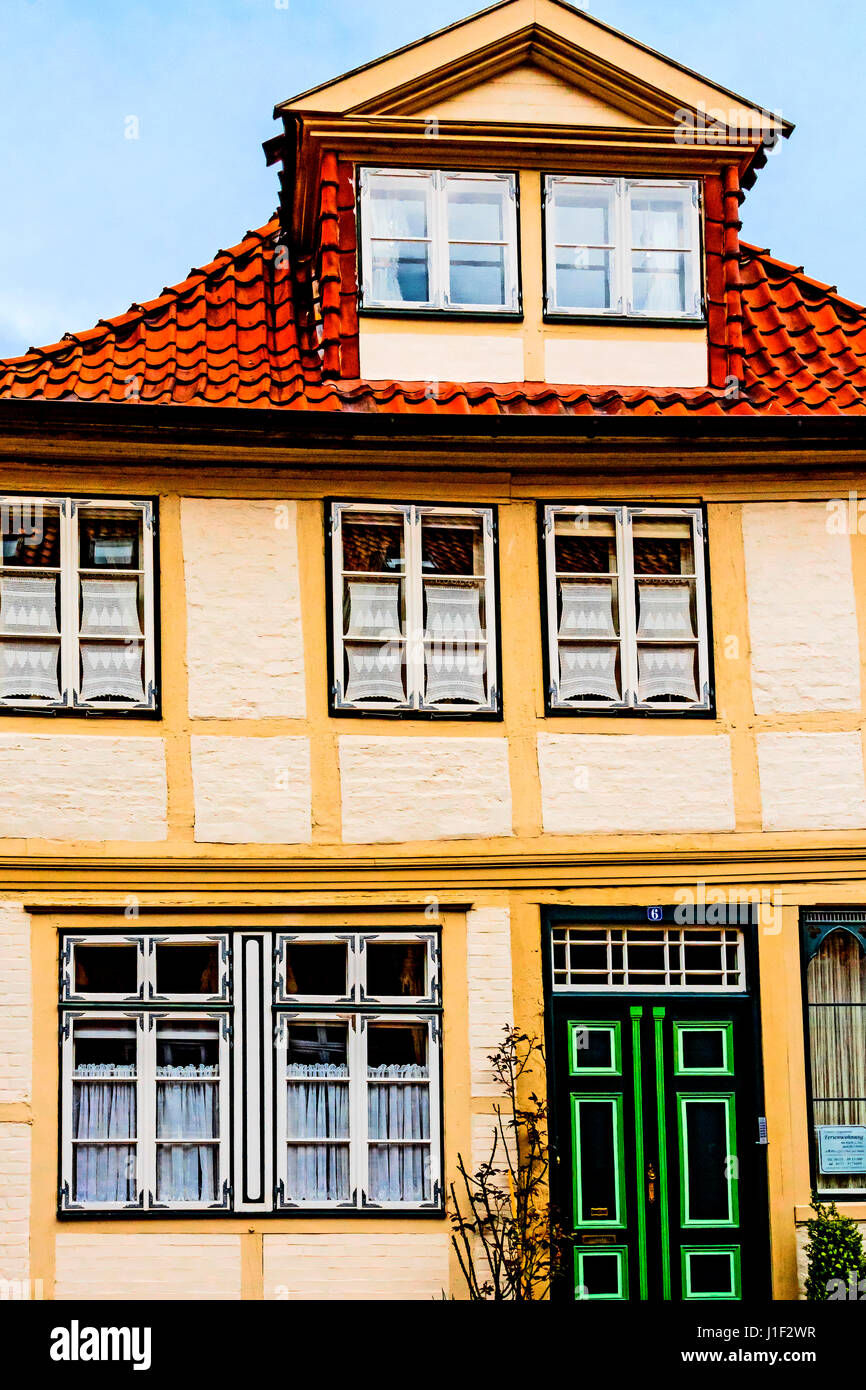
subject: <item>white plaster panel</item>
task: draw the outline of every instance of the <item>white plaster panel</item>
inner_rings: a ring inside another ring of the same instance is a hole
[[[122,1233],[95,1234],[79,1230],[57,1234],[55,1298],[59,1300],[239,1300],[241,1296],[241,1239],[238,1235],[202,1234]]]
[[[31,972],[30,967],[30,918],[17,903],[1,902],[0,907],[0,1104],[29,1101],[31,1086],[32,1042]]]
[[[860,709],[859,645],[849,536],[828,531],[828,511],[824,502],[747,503],[742,510],[749,615],[754,706],[757,713]]]
[[[195,839],[202,842],[280,844],[311,842],[311,784],[309,739],[302,737],[276,737],[192,736],[191,751],[195,807]]]
[[[362,322],[359,338],[361,374],[364,379],[435,382],[516,382],[525,379],[522,334],[518,331],[505,334],[464,334],[395,332],[367,329]]]
[[[620,336],[595,335],[578,329],[572,337],[545,339],[545,381],[562,384],[664,387],[689,387],[706,386],[708,382],[708,348],[705,334],[701,329],[694,333],[685,328],[669,336],[646,329],[621,331]]]
[[[469,1043],[472,1095],[501,1095],[501,1089],[494,1083],[488,1058],[502,1042],[505,1029],[513,1026],[512,960],[509,909],[496,907],[472,909],[467,915],[467,964],[469,1003]]]
[[[430,738],[342,736],[339,741],[342,800],[343,840],[348,843],[367,843],[505,836],[512,835],[507,740],[500,738]]]
[[[866,827],[866,793],[861,738],[858,732],[759,733],[757,743],[764,830],[824,830]]]
[[[449,1234],[438,1228],[425,1233],[379,1232],[263,1235],[264,1295],[266,1300],[335,1300],[438,1300],[449,1287]]]
[[[161,738],[64,735],[59,732],[45,735],[0,734],[0,837],[59,839],[153,841],[165,839],[167,831],[165,746]]]
[[[295,503],[275,500],[214,499],[183,498],[182,529],[187,611],[187,658],[189,681],[189,712],[192,717],[240,718],[305,717],[305,691]]]
[[[644,736],[630,733],[620,735],[538,734],[538,762],[541,782],[544,832],[552,834],[705,831],[726,831],[735,829],[735,819],[730,741],[726,735]]]
[[[31,1127],[26,1123],[4,1122],[0,1124],[0,1280],[21,1281],[29,1278],[29,1251]]]

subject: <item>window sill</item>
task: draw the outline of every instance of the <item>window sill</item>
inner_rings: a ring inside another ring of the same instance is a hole
[[[682,329],[707,329],[707,320],[705,316],[691,317],[653,317],[641,315],[570,313],[559,311],[546,311],[543,316],[543,323],[554,325],[608,325],[620,327],[631,326],[660,327]]]
[[[378,1208],[374,1207],[356,1208],[311,1207],[265,1211],[235,1211],[222,1209],[148,1210],[139,1209],[74,1211],[57,1208],[56,1215],[58,1222],[105,1222],[109,1221],[144,1222],[185,1220],[234,1221],[247,1230],[252,1223],[330,1218],[336,1220],[374,1219],[419,1220],[443,1220],[447,1215],[444,1206],[436,1207]]]
[[[395,721],[403,720],[444,721],[466,722],[470,721],[501,722],[504,717],[503,710],[473,710],[469,711],[447,710],[402,709],[398,710],[380,709],[369,709],[353,707],[337,707],[332,704],[329,711],[331,718],[354,718],[363,720],[380,719]]]
[[[358,311],[359,317],[405,320],[430,320],[445,321],[500,322],[521,323],[524,317],[522,310],[468,310],[428,308],[396,308],[372,306],[361,306]]]
[[[715,706],[690,708],[623,707],[615,709],[596,708],[571,708],[551,705],[546,701],[545,710],[545,717],[555,718],[560,716],[583,718],[661,718],[666,719],[677,718],[713,720],[717,717]]]
[[[66,706],[42,707],[17,706],[5,705],[0,706],[0,717],[31,718],[122,718],[156,720],[162,719],[161,704],[154,707],[142,706],[118,706],[114,708],[97,708]]]

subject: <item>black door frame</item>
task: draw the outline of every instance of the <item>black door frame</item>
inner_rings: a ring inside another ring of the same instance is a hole
[[[754,1102],[756,1106],[753,1134],[746,1140],[760,1149],[754,1165],[758,1188],[754,1198],[754,1210],[765,1214],[765,1272],[760,1281],[767,1301],[772,1300],[772,1235],[770,1219],[762,1029],[760,1004],[759,909],[752,904],[738,903],[728,906],[711,903],[693,908],[669,905],[633,906],[541,905],[542,972],[544,1000],[546,1074],[548,1091],[551,1203],[559,1201],[569,1185],[561,1174],[571,1172],[571,1135],[560,1133],[558,1097],[566,1074],[557,1057],[554,1024],[554,1002],[562,999],[599,1001],[616,997],[619,1001],[677,997],[694,1001],[707,998],[710,992],[681,990],[620,991],[603,989],[574,992],[553,990],[551,936],[553,926],[570,923],[605,925],[706,925],[739,927],[743,932],[745,967],[754,1059]],[[563,1269],[552,1284],[552,1297],[575,1304],[570,1258],[566,1257]],[[711,999],[725,998],[722,990]]]

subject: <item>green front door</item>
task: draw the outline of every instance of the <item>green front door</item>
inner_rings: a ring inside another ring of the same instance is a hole
[[[768,1296],[768,1228],[763,1137],[759,1114],[754,1015],[749,992],[690,992],[667,967],[665,989],[639,994],[633,986],[573,993],[561,987],[551,993],[550,1064],[553,1086],[554,1195],[562,1225],[573,1233],[575,1250],[560,1292],[581,1300],[729,1300]],[[668,963],[674,950],[709,961],[715,939],[662,927],[647,929],[636,924],[626,929],[625,949],[633,961],[663,939]],[[683,984],[707,976],[681,970]],[[589,929],[581,924],[570,938],[578,942]],[[607,957],[611,959],[611,930],[605,925]],[[622,932],[615,927],[613,953]],[[729,948],[724,935],[718,949]]]

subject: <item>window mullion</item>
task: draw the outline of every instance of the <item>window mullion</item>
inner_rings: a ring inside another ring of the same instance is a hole
[[[625,703],[630,706],[637,705],[637,656],[635,594],[631,513],[630,508],[621,508],[617,514],[617,534],[621,555],[622,596],[621,613],[621,656],[623,671],[623,694]]]
[[[441,170],[434,173],[434,192],[435,216],[431,229],[433,236],[432,261],[435,267],[435,292],[433,297],[438,308],[450,308],[450,297],[449,251],[447,209],[447,193],[448,181],[446,176]]]
[[[349,1018],[350,1059],[350,1184],[355,1204],[363,1207],[366,1200],[368,1185],[367,1078],[366,1054],[367,1050],[367,1018],[363,1015],[356,1015]]]
[[[414,504],[407,511],[407,542],[406,546],[407,564],[406,588],[407,592],[407,636],[406,640],[407,692],[411,706],[417,709],[423,704],[424,674],[423,591],[423,579],[421,557],[421,512]]]
[[[60,599],[61,627],[61,674],[64,705],[74,705],[79,687],[78,618],[78,510],[73,499],[65,498],[62,505],[60,533],[61,550],[60,559],[61,594]]]
[[[140,1013],[135,1017],[138,1043],[136,1070],[137,1075],[136,1090],[137,1119],[136,1124],[136,1184],[139,1198],[145,1208],[152,1206],[155,1199],[156,1182],[156,1021],[153,1014]]]
[[[615,269],[618,309],[620,313],[631,313],[633,296],[632,277],[630,194],[630,182],[625,179],[619,179],[616,184],[617,192],[617,210],[616,227],[618,244],[615,251]]]

